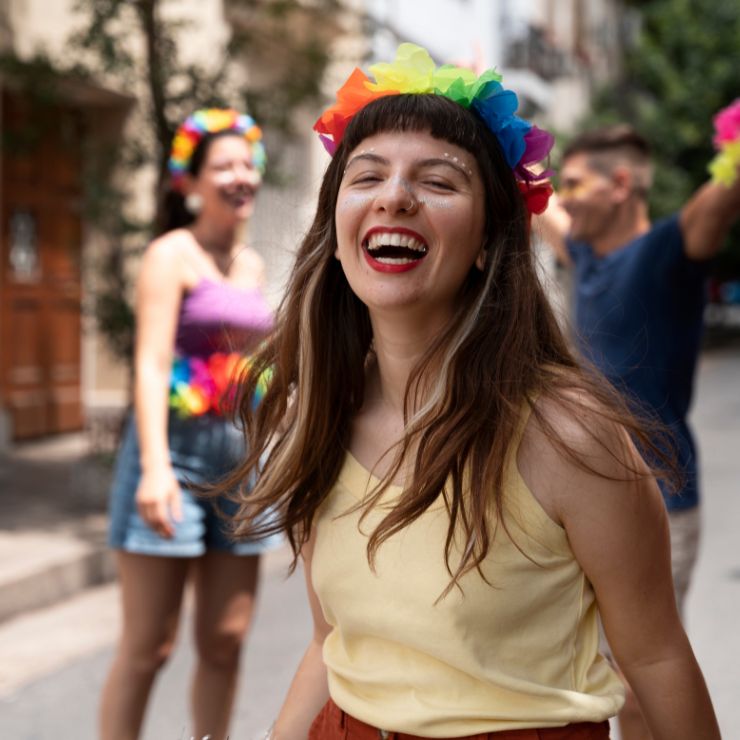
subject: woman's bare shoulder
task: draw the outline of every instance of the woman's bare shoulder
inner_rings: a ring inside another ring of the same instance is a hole
[[[576,384],[542,392],[533,403],[532,411],[523,432],[517,455],[519,471],[535,497],[554,520],[561,524],[565,512],[573,505],[571,498],[578,497],[585,488],[595,491],[605,490],[605,483],[631,483],[648,472],[620,419],[620,411]]]
[[[199,273],[193,266],[196,262],[196,258],[193,253],[195,248],[192,235],[185,229],[175,229],[156,238],[149,244],[143,255],[141,266],[140,279],[144,279],[148,276],[154,279],[166,279],[168,284],[177,284],[186,289],[191,287],[197,280]]]
[[[169,266],[176,266],[182,262],[184,254],[188,254],[192,249],[192,237],[186,229],[175,229],[157,237],[149,244],[144,253],[144,261]]]
[[[614,407],[596,396],[585,388],[573,383],[543,392],[533,402],[532,412],[527,429],[547,436],[556,447],[562,442],[577,452],[592,453],[594,444],[599,445],[622,435],[622,427],[618,424],[619,413]]]

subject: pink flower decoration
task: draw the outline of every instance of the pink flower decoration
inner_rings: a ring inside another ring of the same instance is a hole
[[[719,112],[714,118],[715,135],[713,141],[716,148],[720,149],[723,144],[740,139],[740,97],[731,104]]]

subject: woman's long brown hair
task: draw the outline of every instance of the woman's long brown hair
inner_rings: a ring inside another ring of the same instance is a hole
[[[235,535],[257,537],[284,531],[296,556],[309,537],[317,509],[333,489],[349,446],[352,419],[363,404],[366,364],[372,349],[372,333],[367,309],[352,292],[336,259],[335,205],[348,154],[367,137],[385,131],[422,131],[468,150],[478,162],[486,194],[486,264],[483,272],[473,267],[460,293],[458,313],[429,349],[412,374],[406,392],[405,437],[393,450],[394,463],[379,487],[362,505],[367,513],[412,453],[413,474],[400,499],[368,538],[369,562],[382,542],[410,524],[442,496],[449,511],[449,527],[444,547],[451,588],[467,571],[480,567],[502,515],[501,490],[506,460],[526,403],[552,442],[579,465],[591,470],[530,401],[536,396],[554,398],[577,419],[596,414],[624,427],[643,452],[658,460],[666,458],[602,377],[580,368],[569,349],[536,276],[523,201],[497,140],[475,115],[440,95],[393,95],[375,101],[356,114],[324,176],[314,221],[299,248],[285,296],[277,313],[275,331],[255,358],[240,388],[239,413],[245,432],[247,452],[244,462],[217,486],[218,493],[239,488]],[[256,409],[251,402],[261,371],[271,370],[269,389]],[[620,458],[627,476],[646,475],[620,451],[606,450]],[[466,543],[452,563],[453,541]],[[248,494],[240,485],[260,473]]]

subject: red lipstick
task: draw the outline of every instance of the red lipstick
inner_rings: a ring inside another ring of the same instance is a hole
[[[376,271],[386,273],[402,273],[413,269],[421,263],[426,255],[426,251],[415,253],[413,258],[406,258],[402,256],[394,256],[386,255],[384,260],[374,256],[369,247],[370,238],[375,234],[401,234],[409,237],[426,247],[426,241],[419,233],[404,227],[392,227],[376,226],[368,230],[363,239],[362,250],[366,260],[371,268]],[[390,259],[398,259],[404,261],[387,261]]]

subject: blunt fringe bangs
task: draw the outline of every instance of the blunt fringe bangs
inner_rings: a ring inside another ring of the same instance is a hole
[[[478,117],[444,96],[428,94],[404,94],[386,96],[373,101],[359,111],[349,124],[342,140],[342,146],[349,153],[365,138],[383,132],[429,132],[432,136],[463,148],[476,156],[482,147],[491,146],[497,149],[503,160],[503,155],[495,137]]]

